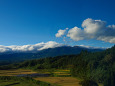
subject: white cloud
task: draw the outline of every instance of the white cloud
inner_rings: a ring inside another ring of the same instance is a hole
[[[82,24],[82,28],[83,27],[85,32],[90,34],[94,34],[98,32],[101,32],[101,30],[105,29],[106,22],[104,21],[98,20],[94,20],[89,18],[85,20],[84,20]]]
[[[83,31],[79,28],[77,27],[75,27],[71,29],[68,31],[67,37],[69,37],[74,40],[76,41],[83,40],[84,39],[84,35]],[[82,33],[82,34],[81,35],[81,33]]]
[[[12,50],[8,47],[0,45],[0,52],[6,52]]]
[[[17,53],[22,52],[38,52],[45,49],[52,48],[60,47],[64,46],[68,46],[70,45],[66,45],[58,43],[54,41],[50,41],[45,43],[43,42],[32,45],[25,45],[19,46],[15,45],[7,46],[0,45],[0,53],[6,53],[4,52],[14,53],[19,52]],[[93,47],[83,45],[77,45],[79,46],[87,48],[95,48]]]
[[[78,46],[91,49],[108,49],[104,47],[95,47],[83,45],[76,45]]]
[[[37,50],[41,50],[45,49],[58,47],[63,46],[63,44],[60,44],[56,42],[50,41],[48,42],[42,47]]]
[[[82,29],[77,27],[76,27],[69,29],[68,34],[67,32],[66,36],[75,41],[83,40],[87,40],[92,39],[99,40],[112,43],[115,43],[115,25],[109,25],[107,26],[105,21],[99,20],[94,20],[90,18],[89,18],[85,20],[84,20],[82,24]]]
[[[64,35],[66,31],[67,30],[69,29],[67,28],[63,30],[61,30],[61,29],[57,31],[59,32],[55,34],[56,37],[60,37]]]
[[[18,46],[14,45],[10,46],[6,46],[0,45],[0,53],[7,52],[28,52],[31,51],[29,52],[35,51],[39,51],[44,49],[53,48],[57,47],[64,46],[63,44],[59,44],[59,43],[52,41],[48,41],[50,42],[44,43],[44,42],[32,45],[26,45]]]

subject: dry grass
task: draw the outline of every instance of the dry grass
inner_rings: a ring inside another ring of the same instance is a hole
[[[55,84],[63,86],[82,86],[80,85],[79,84],[80,80],[72,77],[39,77],[34,79],[38,80],[48,82],[52,84]],[[0,70],[0,76],[12,76],[22,74],[29,74],[38,73],[31,70],[23,69],[16,69],[14,70]],[[52,73],[55,73],[57,75],[70,75],[69,70],[56,70],[56,71]],[[104,85],[100,85],[98,86],[102,86]],[[43,73],[46,71],[41,72]],[[49,73],[48,71],[47,73]]]
[[[37,77],[39,78],[35,78],[33,79],[38,80],[51,83],[52,84],[56,84],[62,86],[82,86],[78,83],[82,80],[71,77]],[[99,86],[104,86],[101,84],[99,84]]]
[[[32,74],[37,72],[34,72],[31,70],[18,69],[16,70],[0,70],[0,76],[12,76],[22,74]]]
[[[70,75],[70,70],[55,70],[57,71],[53,72],[56,76],[61,76],[59,75],[66,76],[70,76],[71,74]]]
[[[69,72],[71,71],[69,70],[65,70],[67,69],[61,70],[63,69],[58,69],[57,71]]]
[[[81,81],[77,79],[72,77],[39,77],[34,79],[47,82],[54,84],[60,85],[63,86],[82,86],[80,85],[79,85],[79,81]]]

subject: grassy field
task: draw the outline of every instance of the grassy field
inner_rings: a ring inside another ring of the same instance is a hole
[[[9,80],[9,81],[2,80],[1,82],[0,80],[0,86],[40,86],[35,84],[34,83],[30,83],[18,81]]]
[[[13,76],[23,74],[32,74],[36,73],[49,74],[53,74],[53,76],[72,76],[70,74],[70,70],[41,70],[35,71],[24,69],[17,69],[13,70],[0,70],[0,76]]]
[[[41,73],[45,73],[46,74],[53,73],[53,77],[43,77],[35,78],[35,80],[38,80],[48,82],[54,84],[55,84],[55,86],[59,85],[64,86],[81,86],[79,85],[78,84],[79,81],[78,80],[71,77],[67,77],[68,76],[70,76],[70,70],[49,70],[51,71],[47,70],[40,70],[35,72],[31,70],[21,69],[17,69],[15,70],[0,70],[0,76],[13,76],[21,74],[26,74]],[[22,85],[27,86],[31,86],[33,85],[26,83],[17,81],[13,82],[15,81],[1,81],[0,83],[2,84],[0,86],[8,86],[6,85],[11,86],[24,86]],[[66,77],[62,77],[62,76],[66,76]],[[61,77],[56,77],[59,76]]]
[[[54,69],[56,70],[39,70],[35,71],[24,69],[16,69],[14,70],[0,70],[0,76],[13,76],[21,74],[30,74],[39,73],[50,74],[54,74],[52,76],[48,77],[37,77],[33,79],[46,82],[53,84],[53,86],[82,86],[78,83],[82,80],[71,77],[70,72],[70,70],[62,70],[56,69],[58,70]],[[0,81],[0,86],[40,86],[38,85],[33,84],[35,83],[31,83],[16,81],[11,81],[13,80],[7,81],[4,80]],[[98,86],[102,86],[104,85],[100,85]]]
[[[49,82],[49,83],[61,86],[82,86],[79,84],[80,80],[72,77],[69,76],[71,76],[70,71],[71,70],[67,70],[57,69],[58,70],[46,71],[48,72],[44,71],[46,73],[51,73],[55,76],[51,77],[39,77],[35,78],[35,80],[46,81],[44,82]],[[42,71],[43,71],[43,70],[42,69]]]
[[[55,76],[71,76],[70,71],[71,70],[56,70],[53,72]]]
[[[39,77],[34,79],[37,80],[48,82],[52,84],[55,84],[63,86],[82,86],[80,85],[79,85],[79,81],[81,81],[77,79],[72,77]]]
[[[53,86],[55,85],[51,85],[50,83],[48,83],[42,81],[36,80],[30,77],[23,77],[9,76],[0,76],[0,86]]]
[[[62,77],[67,77],[71,76],[70,71],[70,70],[57,69],[53,69],[49,70],[45,69],[43,70],[44,69],[40,70],[36,70],[37,73],[50,74],[55,77],[60,77],[64,76]]]
[[[38,73],[31,70],[21,69],[16,69],[14,70],[0,70],[0,76],[13,76],[21,74],[29,74]]]

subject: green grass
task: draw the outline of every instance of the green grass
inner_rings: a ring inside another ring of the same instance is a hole
[[[21,77],[7,76],[0,76],[0,86],[52,86],[48,83],[44,82],[35,80],[31,78],[27,77]]]
[[[0,70],[0,76],[1,74],[0,79],[0,86],[75,86],[73,85],[77,86],[81,86],[78,84],[81,80],[81,79],[77,77],[78,78],[69,77],[71,76],[70,74],[70,70],[58,69],[46,69],[38,70],[34,71],[25,69],[18,69],[14,70]],[[31,78],[21,77],[16,77],[12,75],[25,74],[32,74],[34,73],[38,73],[51,74],[52,72],[52,76],[48,77],[37,77],[36,80],[35,80]],[[102,86],[104,85],[100,85],[98,86]],[[5,75],[7,76],[2,76]],[[50,83],[52,84],[49,84]]]
[[[37,73],[31,70],[25,69],[13,69],[11,70],[0,70],[0,76],[13,76],[23,74],[30,74]]]
[[[12,81],[8,80],[10,81],[2,81],[0,82],[0,86],[39,86],[39,85],[32,83],[23,82],[19,81]]]
[[[70,77],[71,76],[70,71],[71,70],[58,69],[41,69],[37,70],[34,70],[38,73],[49,74],[51,74],[51,76],[56,77]]]
[[[37,80],[38,80],[46,82],[57,85],[64,86],[82,86],[78,83],[81,82],[77,79],[72,77],[38,77],[34,79]]]

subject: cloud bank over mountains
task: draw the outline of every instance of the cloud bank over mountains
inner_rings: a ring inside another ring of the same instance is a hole
[[[6,46],[0,45],[0,53],[9,52],[32,52],[39,51],[45,49],[59,47],[64,46],[64,44],[60,44],[56,42],[52,41],[48,41],[50,42],[44,43],[45,42],[35,44],[33,45],[28,45],[18,46],[14,45],[10,46]]]
[[[65,46],[69,47],[73,47],[75,46],[71,46],[63,44],[58,43],[54,41],[50,41],[45,43],[43,42],[32,45],[25,45],[19,46],[15,45],[7,46],[0,45],[0,53],[21,53],[21,52],[23,53],[26,52],[24,53],[28,52],[32,53],[41,51],[42,50],[50,48],[63,47],[64,46],[65,48]],[[94,47],[82,45],[75,45],[82,48],[96,49],[107,49],[105,48],[101,47],[103,48],[98,47]]]
[[[71,39],[75,41],[84,40],[90,40],[92,39],[99,40],[111,43],[115,43],[115,25],[109,25],[107,26],[106,22],[101,20],[94,20],[90,18],[87,19],[82,22],[82,28],[76,27],[76,26],[68,30],[69,29],[65,29],[64,31],[62,30],[60,29],[57,34],[58,34],[62,33],[60,32],[63,31],[63,34],[59,35],[61,36],[57,36],[55,37],[60,37],[64,35],[65,35]],[[65,33],[67,30],[68,32],[66,35]]]

